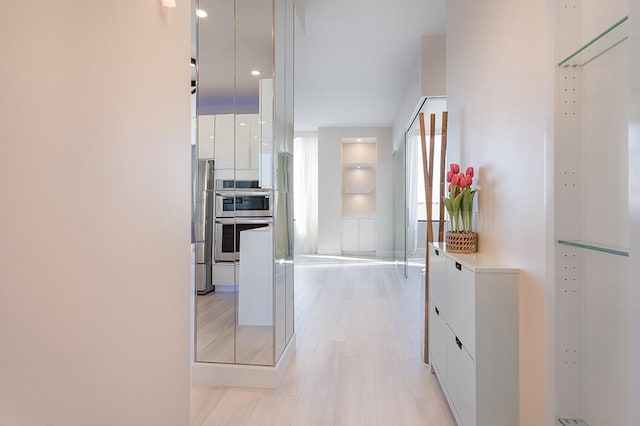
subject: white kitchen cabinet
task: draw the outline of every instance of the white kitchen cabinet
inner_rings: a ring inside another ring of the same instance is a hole
[[[342,252],[362,253],[373,254],[376,250],[376,217],[344,217],[342,225]]]
[[[235,155],[235,145],[234,141],[235,137],[234,132],[234,122],[235,118],[233,114],[221,114],[215,116],[215,143],[214,147],[215,155],[215,169],[234,169]]]
[[[458,423],[465,426],[510,426],[519,424],[519,347],[518,270],[498,265],[495,261],[480,254],[469,255],[447,253],[441,244],[432,244],[429,249],[429,291],[429,359]]]
[[[259,118],[259,114],[242,114],[236,116],[236,134],[235,143],[236,147],[235,154],[235,166],[236,170],[256,170],[255,177],[257,180],[257,172],[259,168],[259,157],[260,153],[259,142],[260,137]]]
[[[236,147],[235,156],[235,168],[238,170],[245,170],[249,169],[250,159],[250,154],[249,150],[251,137],[251,123],[248,115],[236,115],[235,140]]]
[[[222,114],[218,115],[206,115],[198,117],[199,153],[199,158],[215,158],[215,170],[237,170],[244,171],[245,179],[257,179],[260,157],[261,132],[260,125],[260,119],[258,114]],[[252,169],[256,173],[246,173]]]
[[[254,170],[259,170],[260,166],[261,144],[261,133],[260,116],[257,114],[252,114],[249,119],[250,128],[251,134],[249,145],[249,169]]]
[[[215,155],[214,147],[215,139],[215,115],[203,115],[198,117],[198,123],[197,127],[198,131],[198,158],[205,159],[213,159]]]

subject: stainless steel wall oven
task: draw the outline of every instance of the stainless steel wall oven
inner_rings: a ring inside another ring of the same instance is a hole
[[[250,181],[218,180],[216,184],[215,221],[215,262],[231,262],[239,260],[241,237],[241,232],[247,230],[269,226],[273,223],[272,191],[264,189],[258,187],[258,181]]]
[[[216,191],[216,217],[220,218],[239,217],[257,217],[272,216],[272,212],[271,191],[260,191],[253,190],[249,191]]]
[[[230,262],[239,260],[240,247],[241,241],[241,232],[247,230],[270,226],[272,223],[272,217],[265,217],[261,218],[217,218],[215,227],[216,237],[216,245],[215,260],[218,262]]]

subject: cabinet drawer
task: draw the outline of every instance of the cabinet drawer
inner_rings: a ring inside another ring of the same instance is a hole
[[[475,282],[474,273],[470,270],[454,260],[446,258],[446,283],[445,287],[446,299],[446,319],[453,332],[463,341],[470,355],[475,359],[475,320],[476,316],[475,303]]]
[[[358,250],[362,252],[370,251],[371,252],[376,250],[376,218],[360,218],[358,221]]]
[[[439,307],[441,317],[446,318],[445,309],[445,266],[446,264],[444,252],[430,245],[429,262],[429,299],[433,301],[434,305]]]
[[[474,361],[466,350],[463,342],[447,327],[446,330],[446,355],[447,361],[446,372],[446,377],[447,389],[459,419],[463,426],[475,426],[477,422],[476,419],[476,370]]]
[[[358,227],[358,218],[343,218],[342,223],[342,250],[354,252],[358,251],[358,240],[359,236]]]
[[[429,311],[429,360],[437,371],[444,386],[446,386],[446,360],[445,343],[446,345],[446,324],[438,307],[430,302]]]

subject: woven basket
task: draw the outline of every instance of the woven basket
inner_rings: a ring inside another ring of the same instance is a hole
[[[474,232],[446,232],[446,248],[447,252],[456,253],[476,253],[478,246],[478,234]]]

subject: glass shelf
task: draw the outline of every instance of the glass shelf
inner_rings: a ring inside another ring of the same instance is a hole
[[[587,42],[581,47],[559,62],[558,66],[562,67],[579,66],[584,66],[602,54],[628,38],[626,25],[622,25],[628,20],[628,15],[616,22],[608,28]]]
[[[373,167],[372,163],[368,163],[362,162],[364,163],[345,163],[344,167],[348,169],[360,169],[371,168]]]
[[[619,256],[629,257],[628,249],[621,247],[597,243],[581,240],[558,240],[559,244],[581,248],[589,250],[596,251]]]

